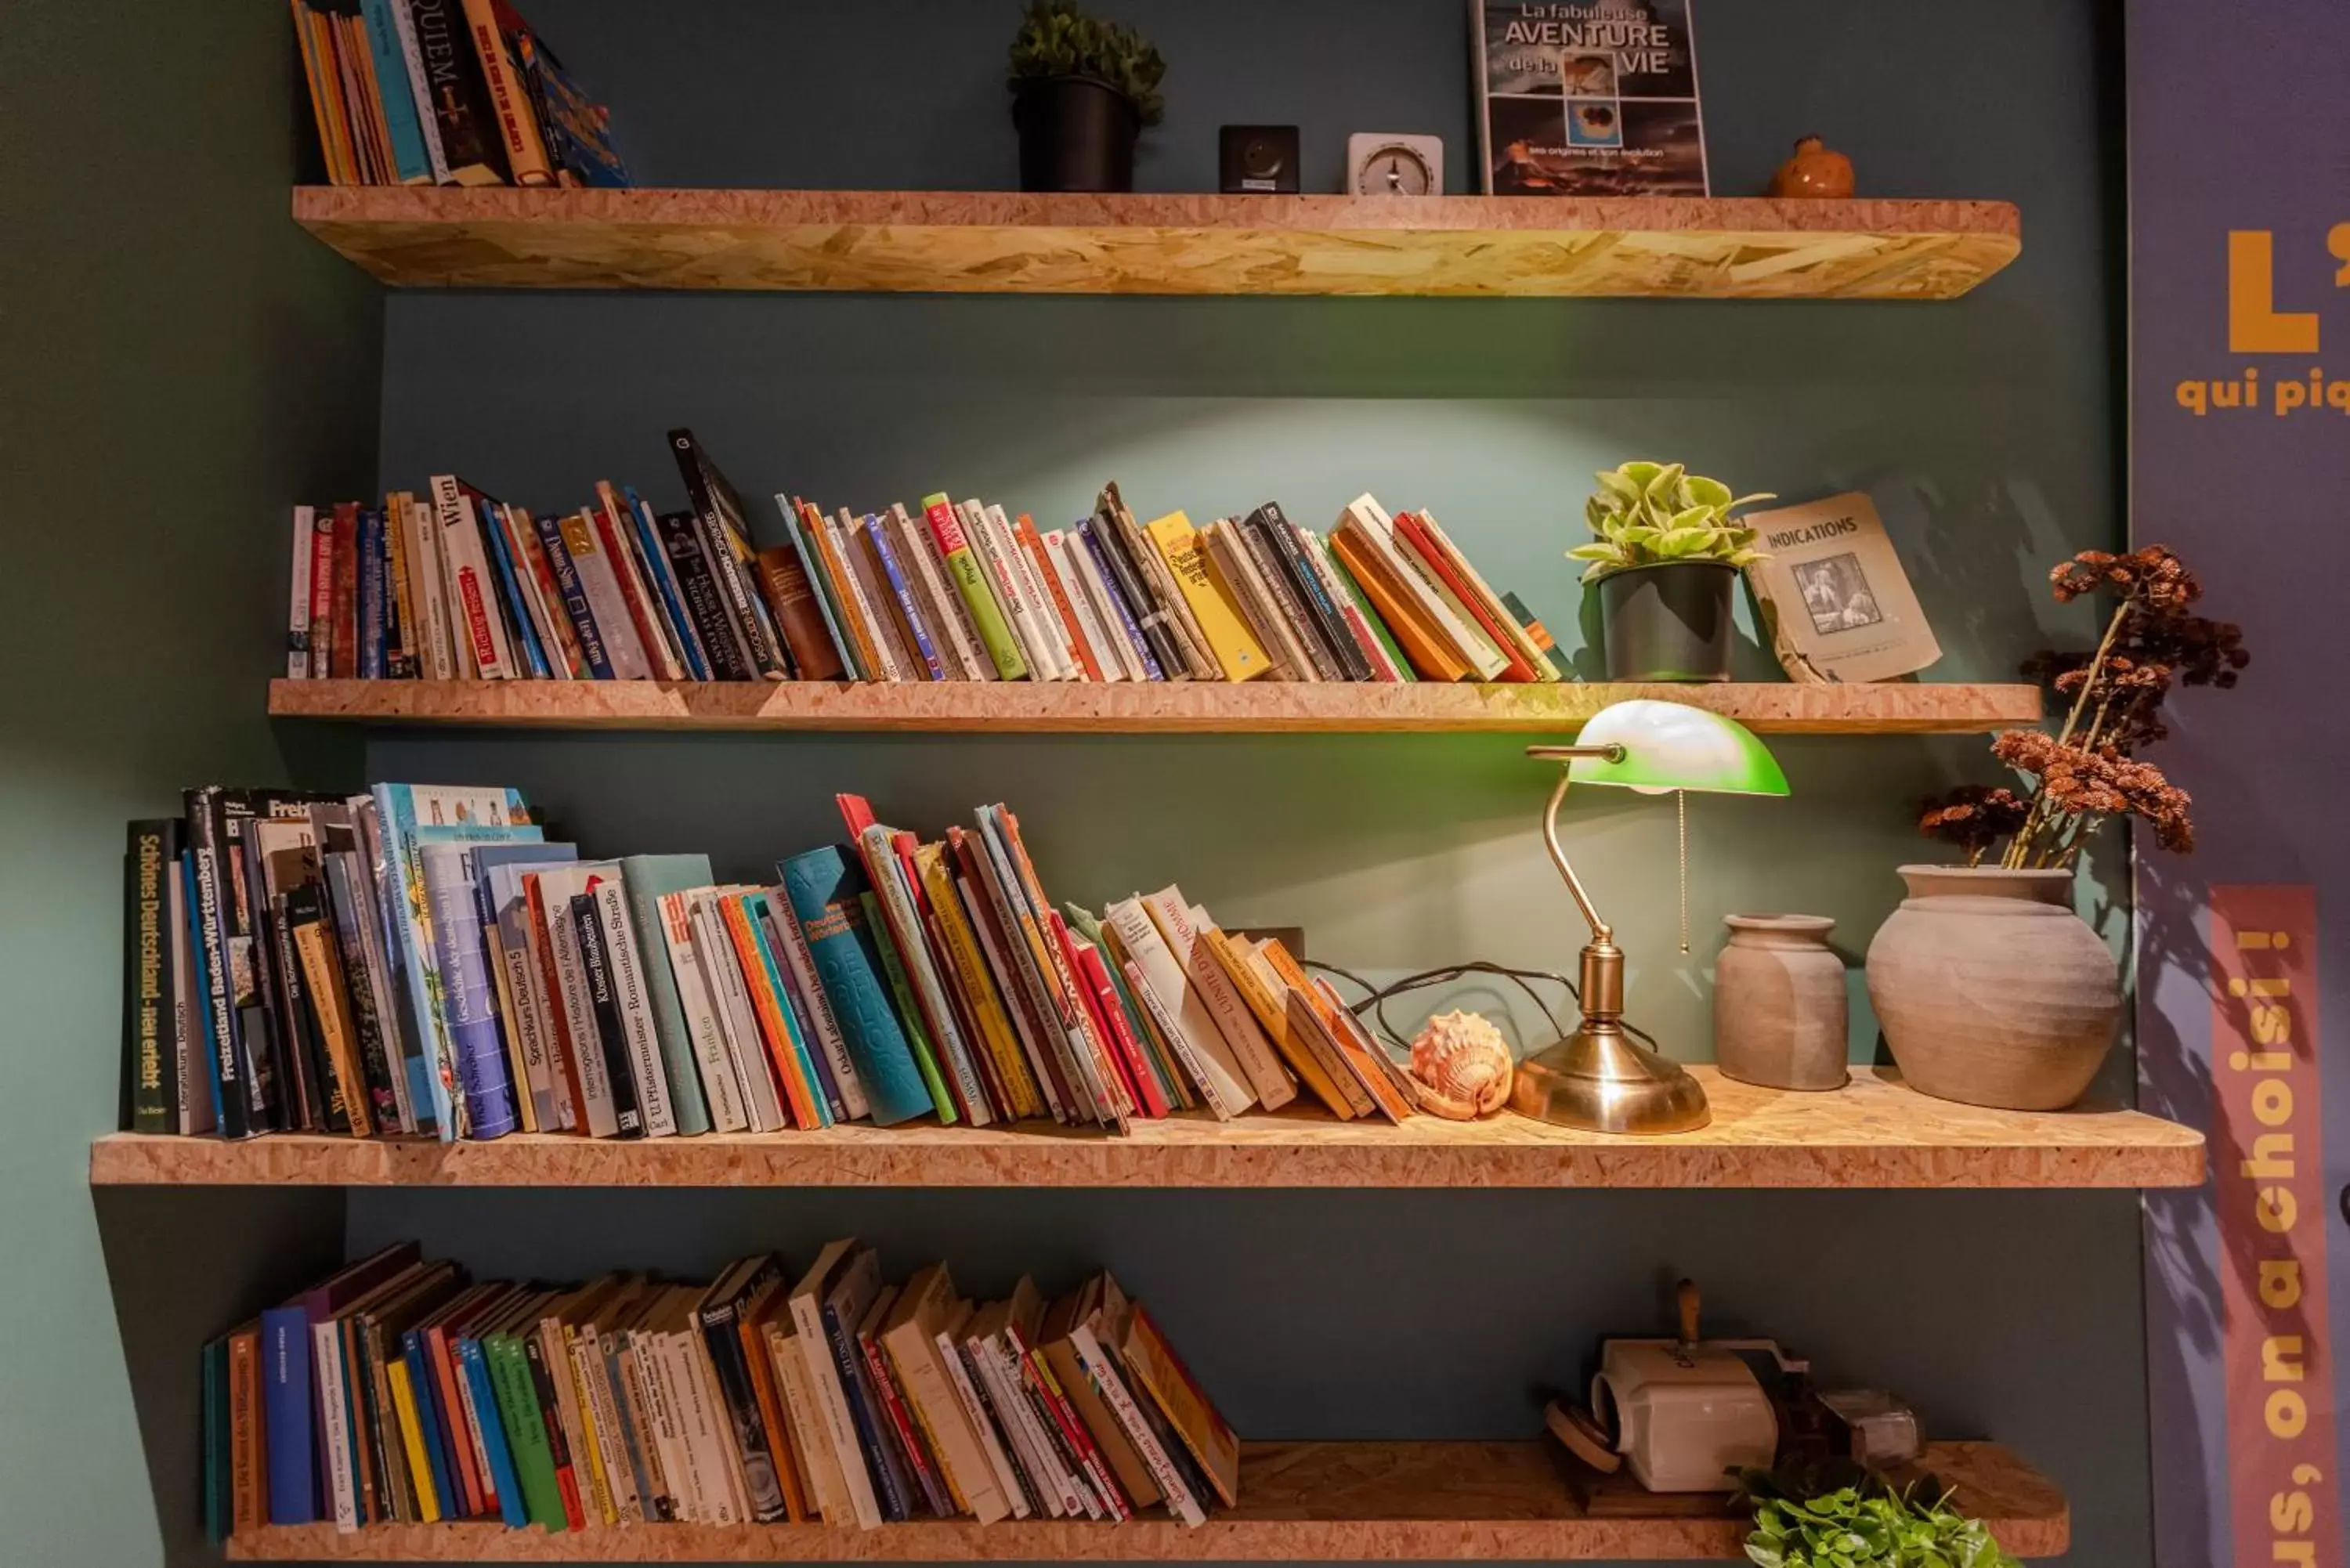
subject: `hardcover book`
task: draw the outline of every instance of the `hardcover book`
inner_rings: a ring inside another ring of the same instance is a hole
[[[1606,0],[1605,4],[1557,4],[1551,0],[1471,0],[1483,188],[1486,194],[1702,197],[1710,193],[1690,16],[1691,0]]]

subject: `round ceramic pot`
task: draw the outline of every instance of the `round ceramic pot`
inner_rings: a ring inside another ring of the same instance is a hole
[[[1772,914],[1726,916],[1730,940],[1717,961],[1714,996],[1716,1062],[1723,1075],[1745,1083],[1783,1090],[1823,1091],[1842,1087],[1847,1081],[1847,992],[1844,961],[1826,944],[1835,922],[1825,917]]]
[[[2088,1088],[2114,1039],[2121,1007],[2118,966],[2103,941],[2071,909],[2072,871],[1909,866],[1899,868],[1910,894],[1878,930],[1866,958],[1868,992],[1893,1055],[1908,1085],[1928,1095],[1967,1104],[2021,1110],[2054,1110],[2071,1105]]]
[[[1611,681],[1727,681],[1731,675],[1733,591],[1740,569],[1720,561],[1682,561],[1628,567],[1608,573],[1596,581],[1602,614],[1607,675]]]
[[[1023,85],[1014,97],[1013,109],[1018,135],[1021,189],[1025,192],[1095,192],[1132,191],[1135,148],[1141,122],[1135,103],[1120,91],[1089,77],[1040,78]]]

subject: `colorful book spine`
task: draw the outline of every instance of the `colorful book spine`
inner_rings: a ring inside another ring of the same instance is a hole
[[[657,595],[662,613],[690,679],[702,681],[716,680],[694,617],[689,613],[680,581],[662,545],[653,512],[631,487],[622,487],[626,517],[633,530],[632,543]]]
[[[1156,640],[1148,633],[1130,595],[1140,591],[1139,584],[1132,584],[1132,576],[1105,540],[1096,520],[1087,519],[1075,524],[1075,531],[1107,590],[1109,606],[1116,615],[1119,631],[1128,640],[1148,680],[1159,681],[1171,679],[1159,653],[1159,643],[1165,639],[1161,632]]]
[[[269,1522],[274,1525],[309,1523],[319,1516],[313,1436],[314,1402],[310,1385],[311,1342],[306,1308],[297,1303],[265,1310],[261,1315],[261,1343]]]
[[[869,891],[857,858],[846,846],[831,846],[782,861],[777,869],[809,950],[810,959],[847,1043],[874,1122],[886,1127],[930,1113],[935,1106],[891,1004],[878,943],[867,921],[859,896]]]
[[[728,612],[715,566],[710,560],[694,514],[689,511],[655,514],[654,523],[660,554],[674,576],[688,623],[693,628],[711,672],[707,679],[747,681],[755,676],[746,645]]]
[[[480,530],[488,545],[490,558],[521,656],[523,668],[515,673],[532,679],[553,679],[553,665],[525,579],[526,563],[518,564],[496,505],[484,497],[473,497]],[[552,657],[560,658],[559,649]]]
[[[482,1140],[502,1136],[516,1127],[515,1095],[486,958],[468,849],[461,845],[435,845],[421,848],[424,884],[432,912],[432,934],[437,963],[437,1002],[453,1049],[457,1075],[464,1094],[468,1135]]]
[[[933,493],[923,498],[924,520],[948,573],[970,613],[980,639],[1000,679],[1010,680],[1028,677],[1030,669],[952,504],[944,493]]]
[[[807,580],[832,653],[828,674],[808,674],[809,665],[803,665],[803,679],[858,679],[851,643],[845,628],[835,587],[828,576],[809,529],[816,509],[780,493],[775,497],[791,545]],[[813,668],[823,670],[828,662],[818,659]]]
[[[395,14],[405,9],[400,0],[361,0],[361,8],[372,56],[378,89],[381,99],[398,178],[404,184],[432,183],[435,176],[426,145],[401,36]]]
[[[864,535],[869,541],[910,643],[931,680],[941,681],[948,679],[945,661],[920,607],[909,573],[899,560],[879,515],[868,514],[861,524]]]
[[[560,597],[562,607],[568,616],[579,644],[582,661],[590,678],[608,680],[618,678],[597,617],[570,550],[566,545],[562,524],[554,518],[534,514],[530,521]]]
[[[706,854],[628,856],[619,862],[639,957],[642,980],[664,1064],[677,1132],[693,1136],[712,1129],[711,1116],[701,1088],[696,1052],[671,965],[665,960],[668,945],[660,903],[662,897],[712,883],[712,867]]]

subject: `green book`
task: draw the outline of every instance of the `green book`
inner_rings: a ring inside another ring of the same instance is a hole
[[[674,979],[666,927],[659,910],[659,898],[670,893],[711,886],[714,880],[709,857],[704,854],[629,855],[619,861],[639,962],[639,970],[663,1063],[677,1132],[687,1136],[709,1132],[711,1126],[697,1062]]]
[[[960,1118],[955,1103],[940,1072],[935,1054],[893,936],[880,909],[877,895],[868,887],[858,894],[868,928],[876,940],[899,1017],[919,1071],[942,1123],[952,1123]]]
[[[1011,680],[1025,678],[1030,671],[1020,644],[1010,628],[951,501],[942,492],[923,498],[925,522],[942,563],[970,612],[976,631],[1001,680]]]
[[[1308,533],[1306,536],[1322,557],[1332,576],[1342,587],[1405,681],[1416,681],[1420,679],[1410,661],[1404,654],[1382,619],[1353,578],[1322,536]]]
[[[567,1521],[546,1432],[546,1421],[519,1339],[512,1332],[488,1334],[482,1343],[502,1424],[508,1440],[528,1520],[553,1533],[566,1531]]]

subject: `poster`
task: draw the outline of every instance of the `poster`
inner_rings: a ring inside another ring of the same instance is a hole
[[[2350,7],[2336,0],[2277,0],[2217,12],[2204,0],[2130,0],[2126,18],[2131,233],[2131,505],[2134,543],[2171,545],[2204,581],[2203,613],[2241,621],[2253,662],[2234,691],[2178,691],[2169,705],[2172,735],[2152,756],[2193,797],[2199,846],[2184,857],[2140,843],[2135,863],[2140,1106],[2204,1130],[2210,1170],[2201,1189],[2148,1193],[2145,1206],[2149,1415],[2157,1568],[2285,1564],[2344,1568],[2345,1318],[2350,1301],[2350,1069],[2344,979],[2350,974],[2350,840],[2332,806],[2350,756],[2350,709],[2330,689],[2345,666],[2340,626],[2350,551],[2338,498],[2350,492],[2350,103],[2337,68],[2350,55]],[[2216,500],[2248,472],[2287,504],[2248,515]],[[2180,115],[2179,104],[2257,101],[2255,117]]]
[[[1491,195],[1705,196],[1709,192],[1689,0],[1471,0],[1483,190]]]

